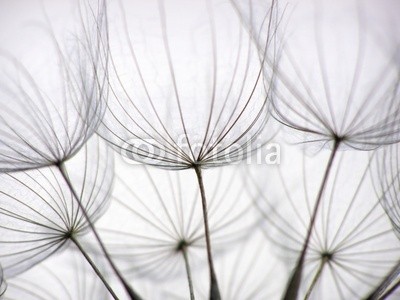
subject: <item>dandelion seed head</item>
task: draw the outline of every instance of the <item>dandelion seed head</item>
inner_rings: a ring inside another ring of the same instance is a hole
[[[250,36],[242,27],[239,19],[228,1],[200,1],[189,4],[179,0],[166,3],[154,1],[148,1],[147,5],[140,5],[136,2],[123,2],[126,16],[117,10],[110,8],[110,54],[112,58],[110,77],[112,91],[100,132],[108,132],[110,144],[127,156],[132,155],[135,160],[160,167],[176,169],[184,169],[199,165],[206,167],[226,165],[229,159],[233,161],[244,159],[249,152],[248,148],[255,145],[269,118],[268,108],[269,94],[262,77],[263,67],[263,60]],[[261,143],[268,141],[273,134],[267,129]],[[143,146],[151,149],[156,154],[150,155],[139,148]],[[124,32],[118,31],[114,28],[124,28]],[[137,18],[127,18],[128,14]],[[233,149],[227,154],[229,148]]]
[[[380,43],[379,24],[369,22],[369,15],[375,16],[372,12],[357,5],[355,1],[329,3],[325,1],[313,5],[307,2],[299,5],[299,9],[288,23],[280,52],[274,77],[274,90],[272,104],[274,116],[290,130],[294,129],[300,132],[299,136],[306,144],[313,142],[330,146],[338,138],[344,138],[341,142],[342,148],[365,149],[370,150],[386,144],[394,143],[399,140],[398,116],[400,94],[399,87],[400,80],[397,60],[398,52],[398,43],[386,44]],[[375,15],[388,13],[388,8],[379,6]]]
[[[392,230],[389,222],[379,203],[380,196],[375,193],[369,172],[370,160],[367,152],[346,152],[339,152],[323,195],[320,210],[311,237],[305,260],[300,292],[304,296],[311,290],[311,298],[317,299],[323,297],[328,289],[333,298],[361,298],[379,283],[389,270],[396,264],[400,251],[400,246]],[[258,184],[250,189],[266,222],[262,227],[266,237],[273,242],[277,254],[287,265],[289,274],[301,251],[309,220],[318,189],[324,162],[326,162],[326,153],[322,152],[312,158],[305,156],[297,147],[287,146],[286,160],[282,161],[280,168],[268,168],[262,165],[258,171],[251,169],[252,177]],[[315,278],[315,286],[311,285]],[[302,179],[298,180],[299,173]]]
[[[0,257],[6,276],[14,276],[30,268],[54,253],[68,247],[71,238],[81,238],[88,232],[88,224],[72,193],[56,166],[33,170],[1,174],[0,197]],[[109,170],[113,168],[113,160],[106,143],[95,136],[66,166],[71,180],[92,222],[96,221],[104,212],[108,205],[110,191],[114,174]]]
[[[0,79],[2,83],[0,89],[0,102],[2,109],[0,113],[0,172],[31,169],[51,165],[71,158],[85,143],[95,131],[98,126],[104,110],[106,90],[105,77],[99,77],[99,70],[104,67],[104,53],[98,49],[99,39],[103,38],[101,23],[92,20],[91,24],[82,18],[77,27],[77,21],[83,12],[78,9],[71,9],[70,3],[62,5],[64,15],[60,17],[60,6],[49,3],[43,3],[27,13],[17,5],[4,8],[4,12],[15,16],[14,20],[4,25],[0,38],[11,41],[0,46]],[[10,18],[4,18],[5,23]],[[26,6],[31,7],[31,3]]]
[[[129,166],[117,160],[116,167],[117,175],[112,196],[113,200],[107,213],[99,220],[98,227],[101,235],[110,252],[124,273],[131,278],[141,277],[165,281],[173,278],[185,272],[183,253],[187,253],[191,268],[196,269],[205,261],[205,237],[200,195],[196,178],[191,170],[176,172],[141,166]],[[252,231],[257,221],[257,216],[250,200],[245,192],[241,173],[236,166],[219,168],[214,170],[205,170],[206,174],[204,180],[208,187],[207,195],[209,200],[208,205],[209,227],[215,255],[235,245],[237,241],[243,239]]]

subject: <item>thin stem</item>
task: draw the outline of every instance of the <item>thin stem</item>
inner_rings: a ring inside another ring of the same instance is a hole
[[[327,164],[323,178],[317,197],[316,201],[307,231],[307,234],[303,245],[302,250],[293,273],[288,283],[285,294],[283,300],[296,300],[298,295],[298,291],[301,283],[303,267],[311,236],[314,226],[319,207],[321,202],[323,193],[325,189],[328,179],[333,163],[336,154],[341,140],[335,140],[334,143],[329,160]]]
[[[379,297],[379,300],[387,299],[390,295],[398,289],[400,285],[400,278],[391,288]]]
[[[322,273],[324,267],[328,260],[328,258],[327,257],[323,257],[321,261],[320,265],[311,283],[308,289],[305,297],[304,300],[308,300],[311,295],[312,292]]]
[[[203,181],[202,174],[200,166],[195,165],[194,169],[196,173],[200,190],[202,203],[203,216],[205,233],[207,253],[208,258],[208,262],[210,274],[210,295],[209,300],[220,300],[221,298],[217,280],[214,267],[213,262],[211,247],[210,235],[209,231],[208,218],[207,204],[204,186]]]
[[[100,271],[92,260],[87,253],[83,248],[79,242],[71,235],[69,238],[75,244],[79,250],[83,255],[92,268],[95,272],[99,278],[103,283],[109,292],[115,300],[119,300],[119,299]]]
[[[364,298],[367,300],[385,299],[392,293],[400,286],[400,280],[397,281],[387,292],[383,294],[383,293],[389,286],[398,276],[400,273],[400,260],[390,271],[387,275],[377,287],[370,293],[368,297]]]
[[[68,176],[67,172],[63,163],[57,164],[57,166],[61,174],[69,188],[81,211],[86,220],[98,243],[99,244],[106,259],[122,284],[123,285],[131,300],[142,300],[142,298],[131,288],[122,275],[112,260],[110,255],[106,249],[103,243],[88,214],[85,207],[82,204]]]
[[[185,264],[186,271],[190,294],[190,298],[191,300],[195,300],[193,284],[191,273],[191,271],[188,257],[187,252],[187,245],[182,245],[181,251],[182,253]]]

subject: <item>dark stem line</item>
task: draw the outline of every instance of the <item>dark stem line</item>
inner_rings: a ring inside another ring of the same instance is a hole
[[[328,260],[326,257],[323,257],[319,267],[309,287],[305,296],[304,300],[308,300],[310,297],[313,290],[321,275],[324,267]]]
[[[386,297],[388,297],[399,288],[400,284],[400,278],[391,288],[379,297],[379,300],[383,300],[388,298]]]
[[[110,255],[106,249],[104,244],[101,239],[98,233],[89,217],[85,208],[82,204],[68,176],[67,172],[63,163],[59,163],[61,164],[56,165],[69,188],[81,211],[87,222],[97,241],[100,246],[105,257],[108,262],[116,275],[124,287],[129,296],[131,300],[143,300],[130,286],[126,281],[112,260]]]
[[[195,300],[193,284],[191,273],[191,270],[187,253],[187,248],[188,247],[184,246],[181,251],[182,253],[185,264],[186,271],[187,275],[187,279],[190,293],[190,298],[191,300]]]
[[[207,253],[209,269],[210,273],[210,295],[209,300],[220,300],[221,298],[219,289],[217,279],[215,272],[213,261],[211,247],[210,234],[209,230],[208,217],[207,203],[204,186],[201,167],[195,164],[194,169],[196,173],[200,190],[202,205],[204,225],[206,242]]]
[[[383,293],[395,279],[399,276],[400,272],[400,260],[390,271],[377,287],[370,293],[368,297],[364,298],[367,300],[385,299],[392,293],[400,286],[400,279],[387,291],[383,295]]]
[[[98,277],[103,283],[104,285],[115,300],[119,300],[119,299],[100,271],[87,253],[83,248],[79,242],[73,236],[69,236],[70,239],[76,246],[85,258],[92,268]]]
[[[295,268],[289,280],[283,299],[286,300],[296,300],[298,295],[299,290],[301,281],[304,262],[308,248],[311,236],[319,208],[322,198],[323,193],[325,189],[328,179],[333,163],[335,157],[340,144],[340,140],[335,140],[334,143],[329,160],[327,164],[320,188],[317,196],[313,211],[307,231],[307,233],[302,249],[301,253],[299,257]]]

